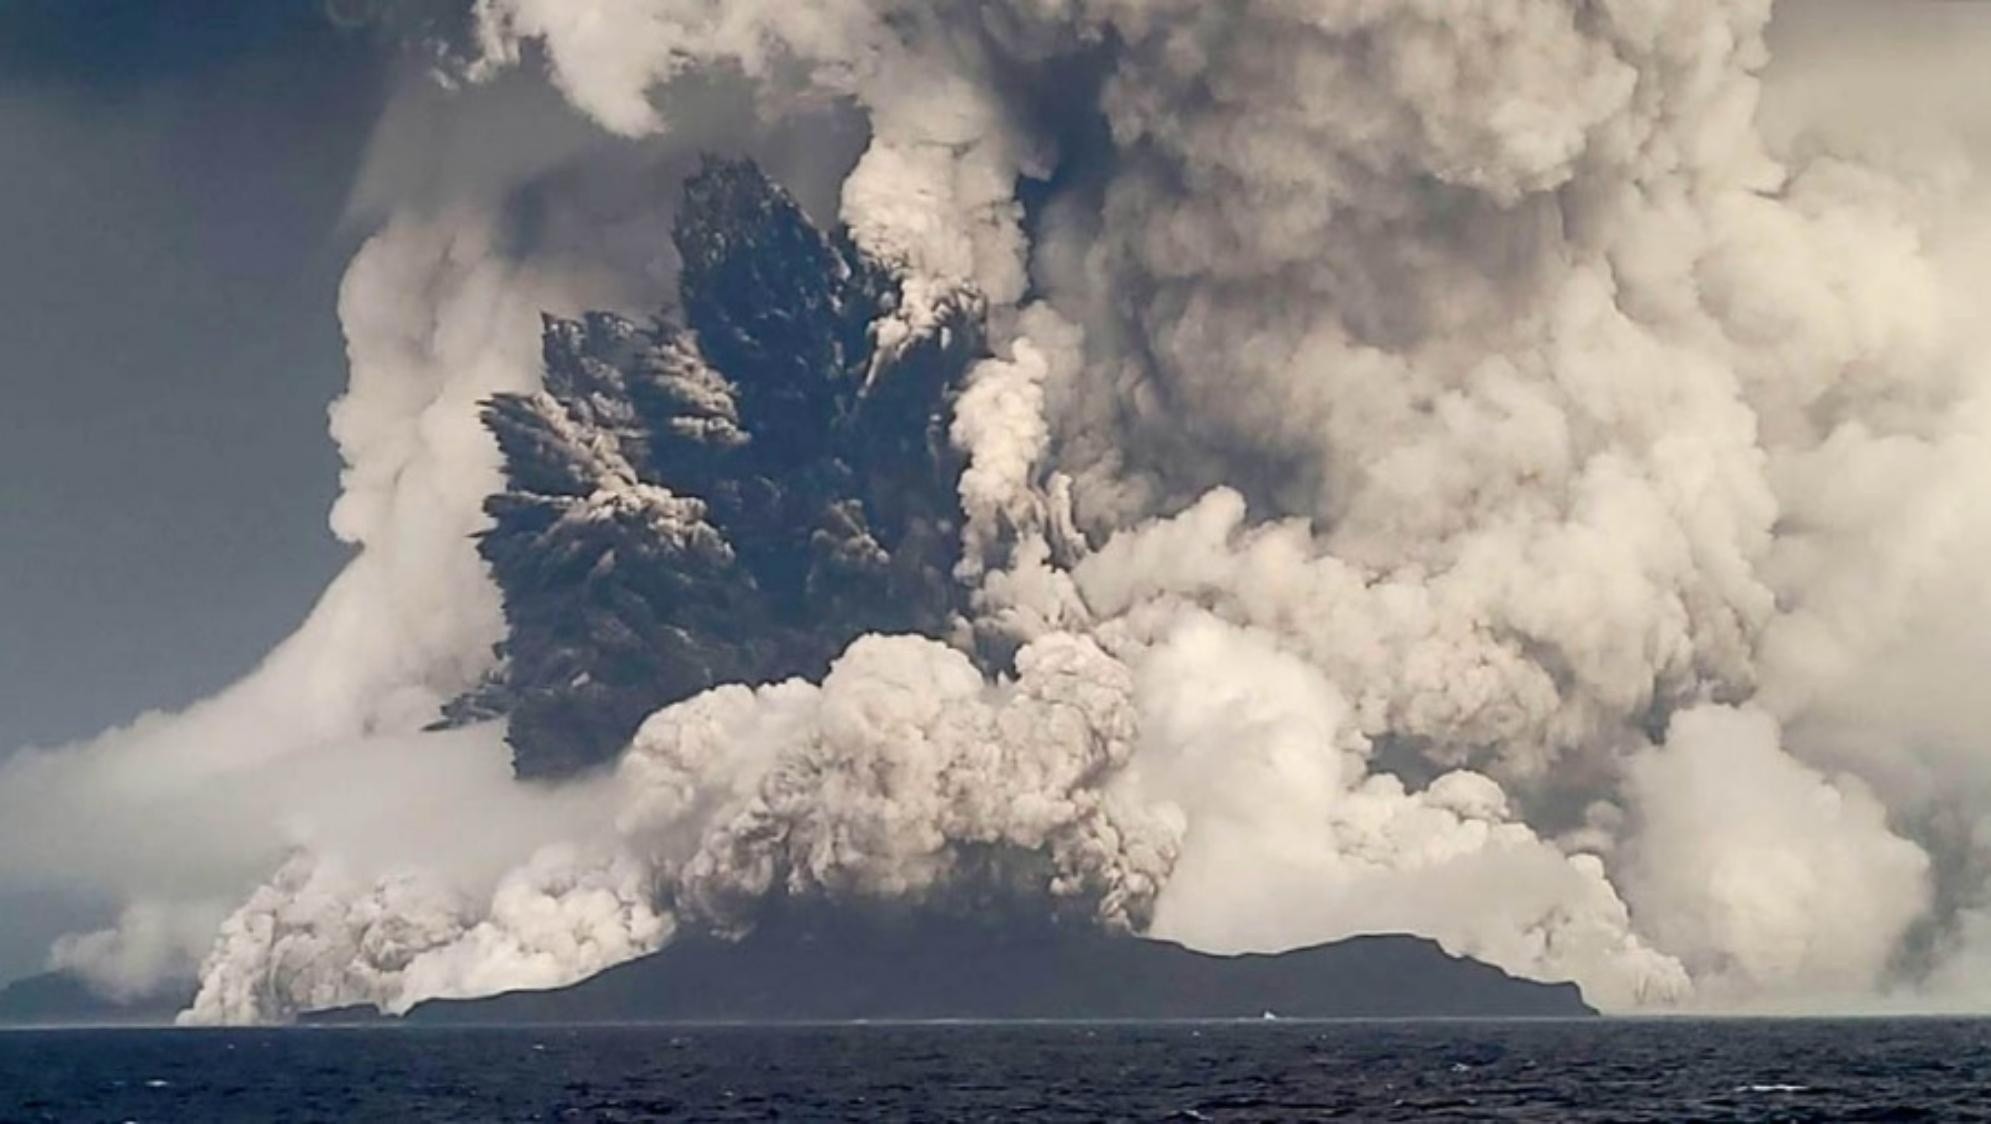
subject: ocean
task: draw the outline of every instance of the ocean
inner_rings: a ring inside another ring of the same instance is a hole
[[[897,1024],[773,1027],[384,1028],[265,1031],[20,1031],[0,1033],[0,1120],[8,1122],[383,1122],[873,1120],[1821,1121],[1991,1121],[1991,1022],[1942,1020],[1763,1021],[1602,1020],[1559,1022],[1428,1022],[1089,1024]]]

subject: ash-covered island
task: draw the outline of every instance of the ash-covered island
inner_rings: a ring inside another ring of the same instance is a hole
[[[1596,1015],[1574,984],[1527,981],[1475,960],[1451,956],[1428,939],[1380,934],[1275,954],[1215,957],[1166,942],[1053,925],[997,926],[930,915],[916,918],[828,913],[768,920],[739,940],[701,932],[682,937],[660,951],[565,988],[420,1003],[399,1020],[368,1007],[307,1013],[298,1020],[307,1025],[744,1022],[754,1023],[910,1020],[1152,1020],[1288,1018],[1576,1018]],[[192,990],[123,1003],[96,995],[74,977],[51,972],[0,988],[0,1025],[167,1025],[192,998]]]
[[[415,1006],[404,1018],[413,1024],[457,1024],[951,1020],[1161,1020],[1291,1018],[1562,1018],[1594,1016],[1575,985],[1523,981],[1489,965],[1446,954],[1435,942],[1404,935],[1367,936],[1271,955],[1214,956],[1164,942],[1050,925],[996,925],[938,917],[888,918],[845,913],[773,918],[739,941],[703,933],[682,937],[660,952],[566,988],[465,1000],[434,1000]],[[371,1021],[370,1011],[338,1013],[312,1022]]]

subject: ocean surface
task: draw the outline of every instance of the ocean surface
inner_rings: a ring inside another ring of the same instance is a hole
[[[1873,1021],[1699,1021],[910,1025],[479,1029],[405,1028],[266,1031],[20,1031],[0,1033],[0,1121],[243,1121],[1062,1120],[1966,1121],[1991,1119],[1991,1021]]]

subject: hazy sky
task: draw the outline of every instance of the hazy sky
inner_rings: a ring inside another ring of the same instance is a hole
[[[0,389],[0,752],[85,738],[150,708],[182,706],[235,678],[297,624],[347,554],[325,527],[339,464],[325,429],[325,408],[344,383],[345,365],[335,306],[338,281],[362,231],[341,221],[353,177],[387,86],[388,54],[366,36],[334,27],[311,2],[157,4],[119,0],[12,0],[0,15]],[[103,904],[41,895],[0,899],[0,980],[40,966],[51,937],[97,915]]]
[[[85,737],[150,707],[183,705],[236,677],[297,622],[345,555],[324,525],[338,470],[323,413],[345,378],[335,305],[337,283],[359,233],[340,222],[351,182],[386,83],[387,55],[365,36],[333,27],[313,4],[291,2],[155,4],[108,0],[28,0],[0,6],[0,366],[0,750]]]

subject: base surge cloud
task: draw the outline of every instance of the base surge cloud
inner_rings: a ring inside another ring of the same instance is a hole
[[[1005,0],[996,3],[479,0],[457,97],[503,117],[536,67],[573,109],[510,159],[409,153],[386,123],[366,205],[389,216],[351,269],[342,303],[354,378],[332,421],[348,470],[333,525],[360,553],[297,635],[245,682],[187,712],[0,765],[0,880],[83,884],[126,907],[120,927],[64,939],[54,962],[122,995],[203,958],[192,1022],[282,1021],[304,1010],[560,985],[662,947],[686,925],[741,933],[778,900],[1042,912],[1216,951],[1273,950],[1375,931],[1410,931],[1522,975],[1575,982],[1608,1010],[1972,1006],[1991,1001],[1991,713],[1963,668],[1983,665],[1991,601],[1976,564],[1991,543],[1991,350],[1976,303],[1991,242],[1974,122],[1945,115],[1948,85],[1850,45],[1885,19],[1852,2],[1451,0]],[[1991,38],[1969,6],[1903,3],[1893,35],[1927,48]],[[1891,92],[1852,105],[1826,71]],[[150,846],[172,821],[204,825],[183,846]]]

